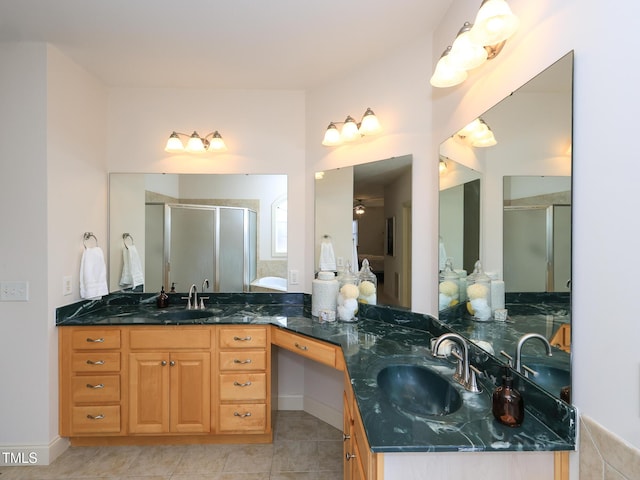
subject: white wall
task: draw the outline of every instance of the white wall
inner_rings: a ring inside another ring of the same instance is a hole
[[[23,445],[38,454],[38,461],[45,463],[65,446],[58,440],[57,339],[54,314],[55,307],[79,299],[78,277],[83,232],[92,231],[106,243],[106,178],[103,158],[106,93],[92,78],[52,47],[42,44],[0,44],[0,102],[3,106],[0,118],[0,166],[0,201],[11,208],[3,210],[3,233],[0,237],[0,280],[25,280],[29,282],[29,302],[0,303],[0,365],[4,366],[0,404],[0,445],[12,447]],[[73,293],[69,296],[62,296],[62,282],[65,275],[72,275]]]
[[[0,44],[0,64],[12,66],[0,69],[0,102],[2,109],[0,120],[0,201],[3,206],[0,242],[0,280],[24,280],[29,282],[29,302],[0,302],[0,363],[3,367],[2,390],[0,397],[0,445],[36,444],[45,446],[50,440],[50,385],[48,325],[51,319],[47,309],[47,208],[46,75],[46,46],[37,44]]]

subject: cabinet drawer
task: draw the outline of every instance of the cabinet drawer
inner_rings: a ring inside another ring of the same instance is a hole
[[[221,432],[247,432],[258,431],[262,432],[266,430],[266,417],[267,409],[265,404],[236,404],[232,405],[221,405],[219,408],[219,424]]]
[[[221,401],[235,401],[266,400],[266,373],[234,373],[232,374],[221,374],[219,378],[219,393]]]
[[[88,352],[86,353],[74,353],[72,356],[72,371],[77,372],[120,372],[120,353],[114,352]]]
[[[155,351],[186,348],[191,349],[209,349],[211,345],[211,330],[206,328],[184,328],[162,327],[158,329],[134,329],[130,331],[130,349],[152,349]]]
[[[267,343],[267,332],[265,327],[249,327],[245,328],[231,327],[221,327],[219,330],[219,346],[224,349],[229,348],[265,348]]]
[[[74,403],[107,403],[120,401],[120,375],[103,375],[101,376],[72,376],[72,399]]]
[[[95,350],[116,349],[120,348],[121,342],[120,333],[120,329],[103,329],[89,328],[91,329],[74,330],[72,334],[72,348],[79,350]]]
[[[336,348],[330,345],[299,335],[295,334],[279,329],[275,329],[273,333],[273,338],[272,343],[281,347],[289,350],[311,359],[335,368],[336,364]]]
[[[235,371],[254,370],[264,370],[266,367],[266,351],[240,351],[242,352],[231,351],[219,352],[219,366],[220,370],[231,370]]]
[[[120,406],[77,406],[72,408],[72,430],[73,434],[88,433],[119,433],[121,429],[120,424]]]

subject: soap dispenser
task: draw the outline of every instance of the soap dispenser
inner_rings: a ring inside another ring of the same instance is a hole
[[[504,366],[504,374],[502,378],[502,385],[497,387],[493,392],[492,401],[492,412],[497,421],[505,425],[511,427],[517,427],[521,425],[524,417],[524,402],[522,396],[513,386],[513,380],[509,368]]]
[[[158,308],[164,308],[168,307],[169,303],[169,297],[165,291],[163,285],[158,296],[156,303]]]

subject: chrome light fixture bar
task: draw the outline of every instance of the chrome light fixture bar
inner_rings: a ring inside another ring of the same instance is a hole
[[[431,85],[438,88],[444,88],[457,85],[465,81],[468,76],[468,71],[479,67],[487,60],[493,59],[500,53],[507,39],[513,35],[519,26],[519,20],[511,11],[505,0],[483,0],[474,23],[465,22],[463,26],[459,31],[452,45],[446,48],[438,61],[430,81]]]
[[[169,138],[165,147],[165,151],[171,153],[181,153],[185,152],[192,153],[203,153],[207,151],[226,151],[226,146],[219,132],[217,130],[201,137],[195,130],[191,135],[179,132],[173,131]],[[186,146],[180,138],[180,136],[188,138]]]
[[[364,136],[369,136],[377,134],[381,131],[381,124],[371,108],[367,108],[360,123],[356,123],[355,119],[348,114],[344,122],[330,122],[326,130],[322,143],[325,146],[336,146],[346,142],[350,142]],[[342,129],[339,131],[337,125],[342,125]]]

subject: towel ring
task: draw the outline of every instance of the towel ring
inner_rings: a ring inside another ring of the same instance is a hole
[[[96,246],[98,245],[98,241],[96,236],[91,232],[85,232],[83,235],[83,243],[85,250],[87,247],[86,241],[92,238],[95,240]]]
[[[132,236],[128,233],[123,233],[122,236],[124,246],[128,249],[129,247],[129,245],[127,245],[127,239],[130,239],[130,245],[134,245],[134,240]]]

